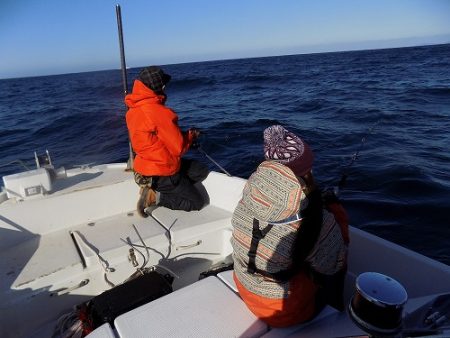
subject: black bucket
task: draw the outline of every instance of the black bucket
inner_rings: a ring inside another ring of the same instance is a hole
[[[376,337],[396,337],[402,331],[403,311],[403,307],[407,300],[407,292],[401,284],[392,278],[376,272],[367,272],[358,276],[356,280],[356,290],[349,305],[349,312],[352,319],[360,328],[369,334]]]

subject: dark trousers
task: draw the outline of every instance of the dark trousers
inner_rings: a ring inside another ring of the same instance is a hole
[[[187,211],[196,210],[200,210],[205,204],[207,200],[205,196],[194,186],[195,183],[203,181],[208,176],[209,170],[207,166],[195,160],[185,159],[181,159],[181,167],[179,172],[170,176],[157,176],[153,177],[152,188],[160,193],[160,199],[158,205],[166,207],[175,210],[183,210]]]

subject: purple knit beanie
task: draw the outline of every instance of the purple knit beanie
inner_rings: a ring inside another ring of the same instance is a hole
[[[264,130],[264,154],[266,160],[274,160],[290,168],[294,172],[296,176],[303,176],[312,169],[314,159],[314,155],[308,144],[299,137],[291,132],[290,132],[280,125],[274,125]]]

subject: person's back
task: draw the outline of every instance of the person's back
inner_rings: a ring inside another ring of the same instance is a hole
[[[192,138],[187,134],[183,135],[177,123],[178,119],[177,115],[170,109],[164,105],[164,95],[159,95],[143,84],[140,80],[136,80],[133,89],[132,93],[126,96],[126,103],[129,108],[126,114],[126,119],[130,137],[136,156],[134,162],[134,170],[145,176],[167,176],[172,175],[180,169],[181,157],[187,150],[192,142]]]
[[[132,146],[136,155],[134,162],[135,181],[141,187],[140,196],[137,205],[137,210],[141,216],[146,217],[145,208],[154,205],[164,206],[171,209],[188,211],[201,209],[205,203],[203,196],[193,185],[205,179],[209,172],[206,166],[197,161],[182,158],[199,134],[197,130],[191,129],[186,132],[182,132],[178,125],[178,117],[174,111],[165,106],[166,99],[165,88],[171,77],[160,68],[155,66],[143,68],[134,82],[132,93],[126,96],[125,101],[129,109],[126,115],[126,120]]]
[[[331,213],[325,208],[320,191],[316,189],[311,172],[313,156],[309,148],[302,140],[291,135],[286,139],[284,131],[279,128],[269,129],[265,135],[265,155],[270,158],[281,148],[288,158],[295,161],[297,174],[292,168],[273,160],[263,162],[250,177],[244,189],[242,198],[233,214],[233,235],[232,239],[235,279],[240,295],[251,311],[270,325],[276,327],[283,327],[306,321],[312,318],[326,302],[339,307],[342,295],[342,283],[345,276],[346,252],[347,248],[341,228]],[[292,148],[301,149],[300,156],[295,156]],[[283,154],[278,153],[275,157],[282,159]],[[276,135],[278,131],[283,131],[282,135]],[[280,148],[280,137],[284,138]],[[279,149],[273,149],[273,144]]]
[[[293,251],[299,222],[284,224],[274,224],[298,213],[301,204],[301,200],[305,198],[298,181],[290,169],[275,162],[263,162],[251,176],[244,189],[243,196],[235,210],[232,218],[233,228],[232,240],[235,278],[235,282],[240,295],[249,308],[255,315],[274,327],[283,327],[308,320],[313,316],[315,309],[315,295],[317,287],[305,272],[298,272],[286,279],[282,274],[288,274],[293,264]]]

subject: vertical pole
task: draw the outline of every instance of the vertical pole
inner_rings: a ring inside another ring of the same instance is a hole
[[[127,76],[126,65],[124,45],[123,38],[122,19],[121,14],[121,8],[118,3],[116,6],[116,12],[118,31],[121,62],[122,79],[124,96],[128,95],[128,87]],[[129,140],[129,157],[126,170],[132,170],[133,168],[134,156],[130,138]]]
[[[126,65],[124,48],[123,35],[122,22],[121,11],[121,7],[117,3],[116,8],[116,12],[118,29],[119,41],[120,52],[121,62],[122,78],[124,95],[128,95],[128,92]]]

